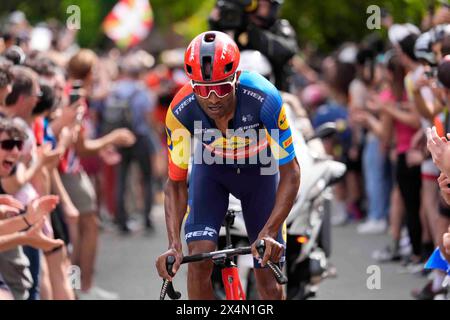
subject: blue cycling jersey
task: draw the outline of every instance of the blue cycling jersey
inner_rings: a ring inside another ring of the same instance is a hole
[[[266,166],[275,159],[279,165],[286,164],[295,158],[295,154],[289,125],[279,92],[268,80],[256,73],[244,72],[240,75],[237,87],[237,104],[234,116],[229,125],[229,132],[225,137],[217,128],[214,121],[202,110],[195,97],[190,84],[186,84],[175,97],[168,111],[166,119],[166,129],[168,138],[169,168],[169,177],[174,180],[182,180],[186,179],[190,154],[190,142],[192,135],[199,139],[203,148],[194,152],[194,162],[198,159],[204,160],[205,154],[211,154],[216,162],[237,167],[257,167]]]
[[[225,135],[216,127],[215,123],[202,109],[198,103],[190,85],[186,84],[174,98],[166,118],[166,126],[169,161],[169,178],[175,181],[182,181],[186,179],[191,150],[190,146],[191,138],[201,143],[194,148],[194,160],[189,182],[188,207],[185,219],[185,237],[187,242],[205,240],[216,242],[222,222],[227,211],[229,195],[232,194],[241,201],[242,210],[249,239],[253,243],[271,215],[275,203],[278,184],[278,165],[287,164],[295,158],[295,154],[291,132],[280,95],[275,87],[263,77],[254,73],[244,72],[240,74],[236,90],[237,102],[234,116]],[[262,168],[271,165],[275,160],[277,169],[266,174],[262,173]],[[285,228],[281,227],[276,240],[281,243],[285,243]],[[215,161],[208,163],[205,154],[213,155]],[[198,153],[204,162],[195,160]],[[255,260],[255,268],[260,266]]]

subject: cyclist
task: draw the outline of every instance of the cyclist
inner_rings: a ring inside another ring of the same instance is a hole
[[[185,72],[191,80],[174,97],[166,118],[169,156],[169,178],[165,188],[165,208],[169,245],[169,249],[157,258],[156,265],[160,276],[166,279],[173,279],[167,273],[165,263],[167,256],[175,256],[174,274],[178,269],[182,260],[181,227],[185,215],[185,236],[190,255],[215,250],[220,227],[226,213],[230,193],[241,200],[246,227],[252,245],[258,293],[262,299],[283,299],[283,291],[265,265],[269,259],[274,262],[284,262],[284,222],[295,200],[300,185],[300,169],[294,150],[291,133],[281,98],[276,88],[265,78],[255,73],[237,71],[240,55],[237,44],[223,32],[209,31],[195,37],[185,52]],[[211,260],[188,265],[188,294],[190,299],[213,299],[214,295],[210,278],[213,267]],[[194,161],[188,187],[186,180],[190,155],[190,142],[193,135],[200,142],[194,150]],[[254,245],[261,239],[265,241],[266,250],[261,261]],[[260,129],[256,136],[252,130]],[[275,170],[271,170],[275,162]]]

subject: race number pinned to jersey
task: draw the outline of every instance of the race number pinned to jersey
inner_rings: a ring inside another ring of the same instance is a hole
[[[284,106],[282,106],[278,119],[278,125],[279,129],[283,130],[287,130],[289,127],[289,126],[285,110]]]

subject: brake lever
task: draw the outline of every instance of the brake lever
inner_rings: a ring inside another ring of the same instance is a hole
[[[172,281],[168,280],[169,279],[164,279],[160,294],[160,300],[164,300],[167,293],[168,297],[173,300],[177,300],[181,298],[181,293],[175,290]],[[166,259],[166,267],[167,271],[172,278],[174,275],[172,269],[175,262],[175,257],[173,256],[168,256]]]
[[[288,281],[287,277],[285,276],[278,265],[269,260],[267,264],[269,268],[272,272],[277,282],[278,283],[282,285],[287,283]],[[256,248],[262,260],[265,250],[265,245],[264,240],[260,240],[260,241],[256,246]]]

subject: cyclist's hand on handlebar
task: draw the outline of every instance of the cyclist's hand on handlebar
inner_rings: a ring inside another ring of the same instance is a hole
[[[261,265],[264,268],[269,260],[274,263],[278,263],[281,259],[283,255],[284,249],[284,245],[278,242],[273,238],[269,236],[258,237],[258,238],[252,245],[252,255],[257,259],[262,258]],[[262,240],[264,240],[265,246],[264,256],[261,258],[255,246]]]
[[[172,248],[167,251],[158,257],[156,261],[156,267],[158,271],[159,276],[164,279],[168,279],[168,280],[172,281],[174,276],[178,270],[181,264],[183,257],[182,250],[178,251],[173,248]],[[172,269],[173,276],[171,276],[168,272],[166,265],[167,257],[168,257],[171,256],[175,257],[175,262]]]

